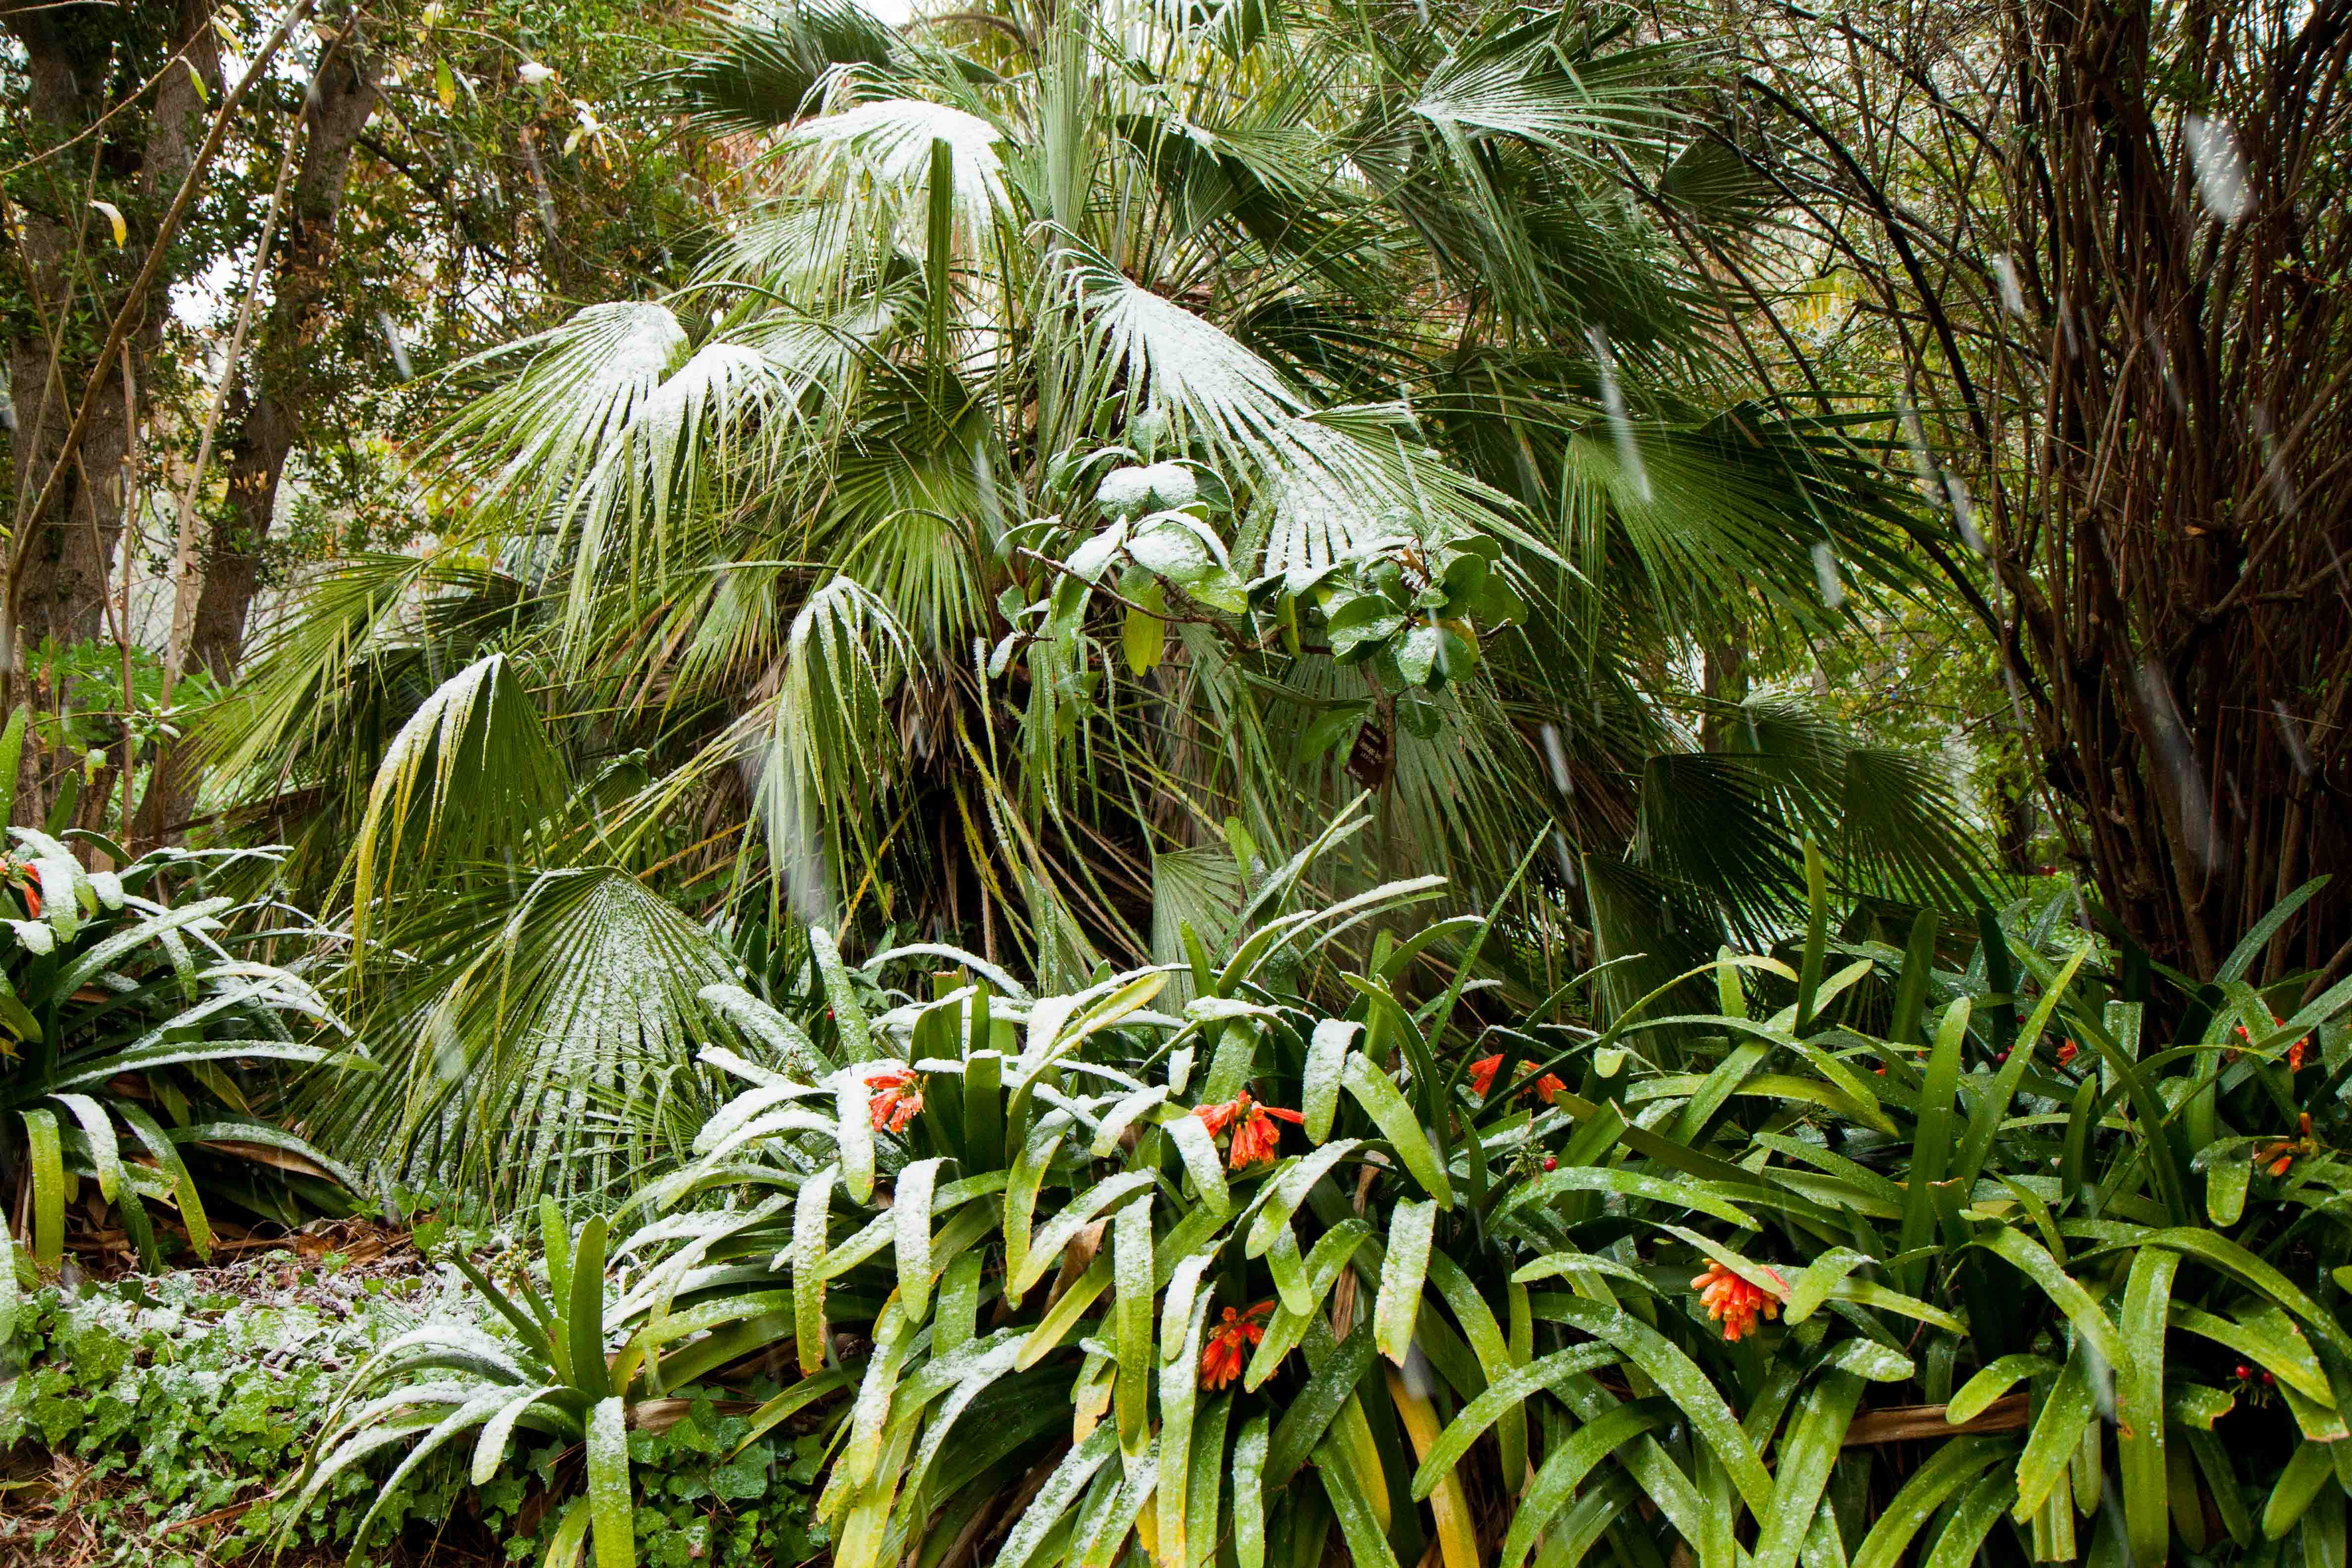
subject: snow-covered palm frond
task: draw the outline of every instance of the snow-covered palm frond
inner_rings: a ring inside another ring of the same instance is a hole
[[[760,0],[739,9],[716,28],[711,46],[655,79],[684,100],[696,122],[718,133],[765,130],[789,123],[814,109],[829,79],[845,67],[886,72],[902,51],[894,30],[851,0]]]
[[[711,1026],[698,991],[732,978],[721,951],[701,929],[626,872],[609,867],[543,872],[516,899],[501,885],[493,895],[455,900],[434,924],[412,930],[424,995],[383,1037],[411,1042],[389,1094],[326,1109],[351,1145],[379,1148],[383,1169],[407,1177],[451,1179],[514,1205],[545,1191],[595,1192],[681,1154],[709,1106],[692,1055]]]
[[[1105,260],[1073,247],[1058,253],[1070,301],[1078,312],[1084,366],[1075,380],[1085,404],[1122,385],[1131,409],[1165,412],[1181,437],[1205,443],[1222,458],[1256,467],[1282,450],[1290,440],[1288,431],[1308,405],[1276,368],[1205,319],[1125,278]]]
[[[611,460],[611,450],[640,407],[691,352],[688,329],[667,305],[651,302],[615,302],[587,307],[561,325],[466,363],[460,372],[522,360],[524,366],[446,424],[423,458],[455,457],[464,475],[499,497],[521,499],[530,510],[551,510],[551,501],[582,485]]]
[[[805,121],[783,138],[779,150],[795,168],[805,190],[821,191],[837,201],[878,200],[900,215],[902,246],[920,253],[936,143],[948,148],[955,224],[969,250],[978,251],[1010,205],[1001,149],[1004,135],[995,124],[964,110],[922,99],[899,97],[866,102]]]
[[[782,872],[797,914],[813,921],[831,919],[834,868],[851,846],[863,843],[868,815],[898,748],[885,702],[908,669],[912,649],[908,635],[882,599],[850,576],[835,576],[813,595],[797,614],[789,632],[782,683],[760,741],[758,800],[772,858]]]
[[[1423,445],[1406,411],[1393,405],[1330,410],[1285,423],[1274,441],[1249,541],[1258,551],[1257,573],[1309,573],[1352,555],[1397,545],[1428,546],[1476,534],[1500,534],[1543,554],[1549,552],[1517,521],[1509,497],[1444,462]]]
[[[1549,18],[1473,41],[1443,59],[1422,82],[1406,112],[1429,125],[1450,148],[1464,153],[1475,140],[1491,137],[1512,138],[1556,153],[1591,157],[1591,142],[1652,139],[1669,112],[1668,94],[1683,84],[1662,77],[1656,68],[1673,57],[1665,50],[1631,49],[1570,68],[1551,37]]]
[[[869,212],[857,205],[833,201],[794,201],[762,209],[730,228],[698,266],[695,279],[698,286],[749,285],[807,310],[821,311],[834,308],[879,269],[882,238],[872,232]]]
[[[537,341],[537,353],[519,375],[448,422],[436,442],[477,479],[477,504],[502,501],[548,529],[542,556],[576,562],[567,585],[566,626],[575,647],[592,618],[594,595],[606,582],[662,571],[678,522],[698,510],[730,505],[747,486],[765,481],[817,406],[854,392],[859,367],[898,319],[898,291],[877,294],[832,320],[776,308],[690,350],[686,329],[667,305],[593,306]]]
[[[509,655],[494,652],[455,673],[422,702],[388,747],[372,786],[352,855],[353,937],[363,953],[370,926],[391,892],[394,869],[408,879],[525,839],[561,806],[570,791],[569,773],[549,744],[529,692]]]

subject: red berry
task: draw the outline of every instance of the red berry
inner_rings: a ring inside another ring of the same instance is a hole
[[[2265,1369],[2261,1374],[2262,1381],[2267,1385],[2274,1385],[2275,1382],[2273,1374]]]
[[[2249,1380],[2253,1376],[2252,1368],[2243,1363],[2239,1363],[2234,1370],[2234,1376],[2241,1381]]]
[[[1556,1170],[1559,1163],[1556,1157],[1547,1156],[1542,1163],[1542,1169],[1547,1173]]]

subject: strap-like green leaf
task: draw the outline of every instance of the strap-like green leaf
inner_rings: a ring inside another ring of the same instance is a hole
[[[1360,1318],[1349,1335],[1312,1375],[1284,1413],[1271,1437],[1265,1462],[1265,1485],[1276,1489],[1286,1484],[1306,1460],[1374,1361],[1376,1352],[1369,1318]]]
[[[1347,1447],[1335,1438],[1326,1440],[1316,1451],[1317,1471],[1339,1521],[1352,1568],[1397,1568],[1397,1558],[1360,1484]]]
[[[624,1401],[616,1395],[600,1400],[590,1415],[585,1443],[588,1497],[593,1521],[597,1568],[635,1568],[633,1512]]]
[[[1006,1289],[1008,1297],[1018,1297],[1041,1279],[1047,1269],[1056,1263],[1064,1247],[1099,1214],[1124,1200],[1154,1185],[1154,1173],[1137,1170],[1105,1178],[1082,1193],[1037,1232],[1016,1271],[1008,1261]]]
[[[1353,1038],[1361,1029],[1361,1025],[1353,1021],[1326,1018],[1315,1025],[1302,1077],[1301,1110],[1304,1117],[1304,1130],[1310,1142],[1318,1144],[1328,1139],[1336,1115],[1345,1059]]]
[[[1534,1394],[1550,1390],[1570,1378],[1618,1362],[1622,1353],[1612,1345],[1586,1343],[1548,1355],[1489,1383],[1487,1388],[1463,1407],[1445,1429],[1413,1477],[1411,1494],[1416,1501],[1426,1498],[1441,1477],[1455,1466],[1489,1426],[1507,1411],[1522,1407]]]
[[[1270,1446],[1267,1415],[1260,1414],[1253,1415],[1245,1424],[1235,1443],[1234,1457],[1234,1543],[1238,1568],[1265,1568],[1265,1471]]]
[[[911,1323],[920,1324],[928,1314],[932,1275],[931,1245],[931,1216],[938,1173],[945,1161],[932,1158],[911,1163],[898,1173],[893,1194],[892,1207],[899,1306]]]
[[[1864,1387],[1863,1379],[1850,1372],[1833,1370],[1822,1377],[1780,1446],[1777,1474],[1770,1508],[1763,1513],[1754,1555],[1757,1568],[1794,1568]]]
[[[63,1247],[65,1179],[60,1134],[54,1113],[39,1108],[19,1112],[26,1131],[27,1156],[33,1186],[33,1258],[41,1267],[55,1268],[61,1262]]]
[[[593,1215],[583,1224],[572,1258],[570,1298],[565,1320],[570,1340],[573,1385],[591,1400],[602,1400],[612,1391],[604,1346],[604,1267],[606,1246],[606,1221],[603,1215]]]
[[[2097,1415],[2086,1344],[2081,1340],[2047,1394],[2015,1468],[2018,1496],[2011,1516],[2023,1524],[2049,1497],[2073,1457],[2088,1425]]]
[[[2116,1381],[2117,1437],[2126,1534],[2136,1561],[2154,1563],[2163,1559],[2169,1541],[2170,1488],[2166,1449],[2165,1344],[2172,1281],[2179,1256],[2164,1248],[2144,1248],[2136,1255],[2126,1287],[2120,1331],[2131,1355],[2129,1373],[2118,1373]]]
[[[1585,1301],[1564,1300],[1546,1303],[1549,1314],[1617,1347],[1684,1411],[1695,1433],[1710,1446],[1751,1510],[1761,1516],[1770,1504],[1772,1483],[1754,1448],[1715,1385],[1684,1352],[1655,1330],[1626,1311]]]
[[[2261,1516],[2261,1531],[2267,1540],[2282,1540],[2303,1517],[2322,1488],[2335,1480],[2335,1468],[2329,1446],[2306,1440],[2300,1443],[2276,1479]]]
[[[1342,1070],[1342,1083],[1368,1114],[1423,1191],[1443,1208],[1450,1210],[1454,1203],[1453,1187],[1412,1108],[1387,1076],[1360,1053],[1347,1056]]]
[[[824,1304],[826,1288],[824,1274],[831,1194],[839,1168],[829,1165],[805,1180],[796,1196],[792,1247],[796,1351],[800,1370],[804,1377],[816,1373],[824,1365],[827,1351]]]
[[[1097,1471],[1118,1450],[1116,1427],[1104,1422],[1068,1452],[1013,1526],[997,1555],[995,1568],[1024,1568]]]
[[[810,927],[807,933],[811,954],[818,967],[845,1058],[852,1068],[872,1058],[874,1053],[870,1041],[870,1027],[856,988],[843,960],[833,934],[823,927]]]
[[[142,1107],[126,1100],[116,1104],[117,1114],[160,1166],[172,1185],[189,1241],[200,1257],[209,1258],[212,1236],[198,1188],[171,1138]]]
[[[1544,1205],[1561,1194],[1572,1192],[1599,1192],[1659,1203],[1707,1215],[1748,1230],[1758,1229],[1758,1223],[1732,1202],[1733,1194],[1711,1184],[1685,1177],[1671,1180],[1612,1166],[1562,1167],[1536,1176],[1523,1185],[1507,1201],[1506,1213],[1532,1205]]]
[[[2013,1451],[2009,1443],[1990,1436],[1961,1436],[1943,1445],[1927,1458],[1886,1504],[1853,1559],[1853,1568],[1897,1568],[1916,1531],[1951,1496],[2005,1454]]]
[[[1292,1216],[1316,1183],[1359,1146],[1359,1141],[1350,1139],[1327,1143],[1306,1155],[1286,1162],[1262,1200],[1245,1240],[1245,1257],[1262,1258],[1273,1245],[1278,1232],[1288,1227]]]
[[[1374,1309],[1375,1348],[1399,1366],[1404,1365],[1412,1342],[1430,1255],[1436,1208],[1433,1202],[1402,1200],[1391,1213],[1389,1237]]]
[[[1519,1568],[1538,1535],[1571,1500],[1578,1486],[1598,1463],[1628,1441],[1668,1423],[1666,1411],[1655,1405],[1628,1405],[1613,1408],[1579,1427],[1565,1442],[1551,1449],[1519,1500],[1497,1558],[1497,1568]]]
[[[2078,1332],[2119,1373],[2127,1365],[2129,1355],[2111,1321],[2084,1287],[2064,1271],[2044,1247],[2013,1228],[2000,1226],[1982,1243],[2032,1279],[2068,1319]]]
[[[1117,1409],[1124,1453],[1131,1459],[1142,1453],[1150,1438],[1151,1374],[1155,1365],[1153,1309],[1156,1292],[1150,1195],[1147,1193],[1118,1208],[1110,1225],[1115,1296],[1112,1316],[1118,1358]]]
[[[1955,1426],[1973,1420],[2018,1382],[2027,1378],[2057,1372],[2057,1365],[2042,1356],[2022,1353],[2003,1355],[1979,1371],[1952,1396],[1947,1406],[1946,1419]]]
[[[1025,1142],[1013,1166],[1003,1194],[1003,1238],[1008,1300],[1017,1302],[1024,1288],[1010,1285],[1012,1278],[1026,1275],[1033,1229],[1034,1205],[1045,1176],[1065,1134],[1057,1130]]]

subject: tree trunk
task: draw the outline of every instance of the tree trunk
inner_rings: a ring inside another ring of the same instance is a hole
[[[231,679],[241,662],[247,616],[261,576],[262,551],[272,528],[286,463],[300,442],[308,413],[326,387],[316,373],[315,342],[331,321],[326,305],[339,247],[338,226],[352,153],[379,100],[376,59],[355,38],[331,49],[315,77],[316,92],[304,117],[309,134],[288,207],[285,234],[273,277],[273,297],[249,375],[232,405],[233,433],[228,447],[228,510],[213,536],[195,612],[189,657],[222,681]]]
[[[227,509],[207,543],[184,658],[226,683],[241,665],[250,606],[262,578],[263,551],[273,525],[286,465],[301,440],[307,413],[327,388],[315,372],[317,337],[328,325],[332,268],[340,247],[339,222],[351,156],[380,99],[376,61],[356,38],[338,43],[320,62],[302,121],[307,133],[271,269],[272,296],[245,380],[236,386],[227,414]],[[197,768],[184,743],[162,748],[139,810],[134,836],[142,845],[161,842],[184,825],[194,805]]]
[[[18,697],[47,706],[68,697],[31,666],[28,644],[91,640],[105,631],[112,561],[130,505],[129,460],[143,410],[124,399],[123,360],[129,361],[135,395],[162,341],[170,277],[161,277],[149,298],[131,302],[107,289],[120,258],[110,223],[89,205],[93,165],[114,174],[134,168],[136,197],[123,216],[133,247],[187,174],[198,139],[191,128],[220,84],[208,0],[178,0],[157,25],[167,54],[185,48],[204,86],[184,68],[163,74],[144,120],[119,115],[111,127],[36,165],[25,184],[31,199],[13,212],[23,304],[10,314],[5,351],[16,413],[11,452],[18,493],[10,516],[16,531],[0,616],[0,653]],[[6,23],[26,54],[28,110],[45,149],[89,132],[106,112],[118,37],[68,7],[28,7],[7,14]],[[126,305],[137,314],[120,357],[99,368],[89,344]],[[16,797],[18,821],[38,821],[47,811],[56,781],[44,775]],[[74,450],[62,449],[76,410],[96,380],[94,414]],[[38,516],[24,515],[62,464],[51,499]],[[136,144],[116,137],[144,130]]]

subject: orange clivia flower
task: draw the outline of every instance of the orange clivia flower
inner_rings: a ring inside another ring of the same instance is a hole
[[[1200,1382],[1212,1390],[1222,1390],[1242,1373],[1250,1348],[1262,1342],[1265,1331],[1262,1318],[1270,1312],[1275,1303],[1270,1299],[1238,1313],[1233,1307],[1223,1308],[1222,1323],[1213,1333],[1202,1357]]]
[[[2063,1067],[2070,1064],[2078,1054],[2079,1048],[2074,1040],[2064,1039],[2056,1052],[2057,1062]]]
[[[2310,1042],[2308,1036],[2291,1043],[2287,1049],[2285,1058],[2291,1075],[2299,1073],[2306,1059]],[[2235,1033],[2250,1046],[2253,1043],[2247,1026],[2241,1024],[2236,1026]],[[2233,1047],[2225,1053],[2225,1061],[2233,1060],[2241,1053]],[[2284,1021],[2273,1016],[2272,1023],[2273,1028],[2280,1026]]]
[[[1192,1114],[1205,1124],[1213,1138],[1230,1130],[1229,1167],[1236,1170],[1276,1156],[1280,1134],[1277,1121],[1296,1125],[1303,1123],[1303,1113],[1260,1104],[1244,1089],[1231,1102],[1195,1107]]]
[[[2265,1170],[2273,1177],[2284,1177],[2297,1157],[2317,1152],[2319,1146],[2313,1134],[2311,1116],[2306,1112],[2300,1116],[2300,1138],[2296,1140],[2281,1140],[2259,1147],[2254,1156],[2257,1167]]]
[[[1499,1054],[1474,1061],[1469,1068],[1471,1086],[1483,1100],[1490,1093],[1494,1079],[1500,1068],[1502,1059]],[[1567,1087],[1557,1075],[1544,1074],[1531,1084],[1521,1084],[1518,1093],[1534,1092],[1548,1104],[1552,1104]],[[1524,1078],[1528,1069],[1523,1063],[1520,1075]]]
[[[902,1133],[923,1107],[922,1081],[910,1069],[898,1068],[875,1073],[866,1079],[871,1097],[868,1104],[874,1131]]]
[[[1778,1319],[1782,1297],[1760,1289],[1718,1263],[1710,1262],[1707,1270],[1689,1282],[1707,1309],[1710,1319],[1721,1322],[1726,1342],[1735,1342],[1752,1331],[1759,1310],[1766,1319]],[[1781,1293],[1788,1289],[1785,1279],[1775,1269],[1762,1268]]]
[[[25,905],[28,919],[38,919],[43,908],[37,873],[29,860],[0,854],[0,879],[15,886]]]

